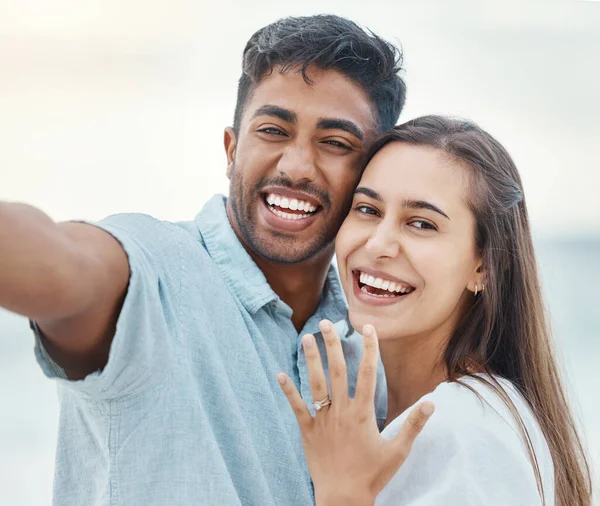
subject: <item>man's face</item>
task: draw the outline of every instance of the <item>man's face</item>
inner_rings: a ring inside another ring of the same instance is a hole
[[[309,86],[298,72],[281,74],[276,67],[272,73],[264,77],[247,101],[237,138],[231,129],[225,131],[225,145],[229,161],[228,173],[231,183],[228,214],[236,233],[251,252],[271,261],[283,263],[295,263],[305,261],[324,251],[332,253],[335,236],[349,209],[353,190],[358,180],[365,149],[373,138],[375,125],[371,103],[361,89],[336,71],[310,68],[308,74],[313,83]]]

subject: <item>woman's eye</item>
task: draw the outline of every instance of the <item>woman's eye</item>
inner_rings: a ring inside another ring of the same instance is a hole
[[[428,222],[423,220],[415,220],[410,223],[410,225],[415,227],[416,228],[424,230],[432,230],[437,231],[437,229],[435,226]]]
[[[376,210],[369,206],[363,205],[358,205],[353,208],[353,210],[361,214],[378,215],[378,213]]]

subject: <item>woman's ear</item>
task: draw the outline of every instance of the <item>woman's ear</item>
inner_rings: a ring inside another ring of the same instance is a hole
[[[234,164],[237,142],[235,131],[231,127],[227,127],[224,132],[224,145],[227,158],[227,176],[230,180],[232,168]]]
[[[486,270],[482,259],[479,260],[470,277],[467,287],[467,289],[471,291],[475,294],[480,293],[484,291],[487,278]]]

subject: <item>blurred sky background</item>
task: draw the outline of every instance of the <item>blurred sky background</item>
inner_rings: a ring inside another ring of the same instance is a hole
[[[404,48],[408,99],[400,121],[431,113],[461,115],[475,120],[505,144],[521,170],[539,253],[543,281],[556,330],[558,347],[593,456],[600,465],[600,410],[596,406],[600,384],[600,298],[595,287],[600,271],[600,1],[554,1],[304,0],[300,2],[224,0],[210,3],[200,0],[0,0],[0,199],[22,201],[36,205],[56,219],[83,218],[97,219],[118,212],[144,212],[169,220],[191,219],[213,193],[228,193],[222,130],[232,122],[242,51],[248,38],[260,27],[283,16],[331,13],[347,16]],[[45,380],[33,361],[32,340],[24,319],[0,312],[0,504],[23,506],[50,504],[58,408],[53,384]]]

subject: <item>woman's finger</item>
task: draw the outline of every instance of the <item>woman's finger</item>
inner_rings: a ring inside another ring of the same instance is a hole
[[[277,378],[279,384],[289,403],[293,410],[301,429],[303,431],[310,426],[313,420],[312,416],[310,413],[304,400],[289,377],[283,373],[280,373]]]
[[[348,399],[348,381],[346,364],[342,348],[341,342],[336,330],[331,322],[327,320],[322,320],[319,325],[321,331],[324,339],[326,349],[330,381],[331,395],[333,402],[341,403]]]
[[[434,404],[429,401],[421,403],[412,410],[403,424],[399,432],[391,442],[394,448],[393,452],[396,458],[396,465],[400,466],[407,458],[414,442],[435,410]]]
[[[302,343],[306,358],[309,377],[309,383],[313,401],[320,401],[325,399],[329,395],[327,382],[319,350],[313,335],[309,334],[303,336]]]
[[[379,354],[378,342],[376,332],[372,325],[365,325],[363,329],[363,351],[357,381],[355,400],[370,406],[373,406],[376,387],[377,373]]]

